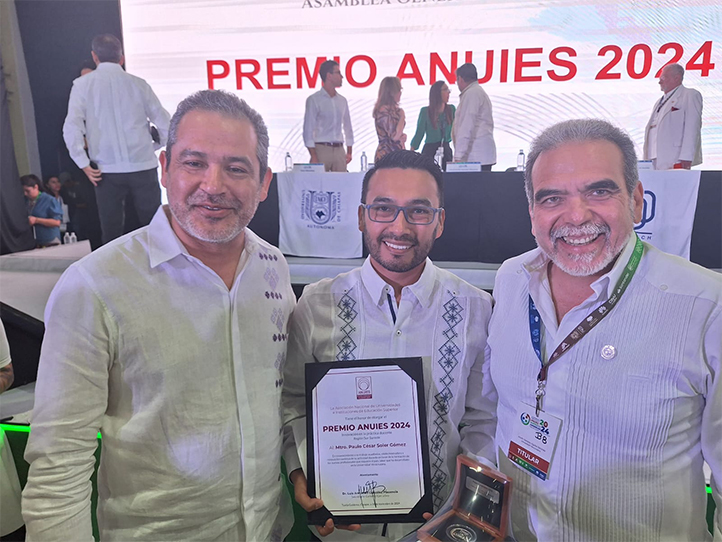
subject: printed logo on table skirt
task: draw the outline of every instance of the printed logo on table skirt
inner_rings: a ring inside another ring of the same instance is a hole
[[[633,228],[641,239],[647,241],[652,240],[653,233],[651,230],[651,226],[646,226],[649,224],[655,219],[656,213],[656,209],[657,197],[655,193],[649,190],[645,190],[644,195],[642,215],[642,220]]]
[[[310,221],[318,225],[323,225],[341,221],[341,196],[339,192],[327,191],[303,190],[302,195],[302,219],[306,221]]]

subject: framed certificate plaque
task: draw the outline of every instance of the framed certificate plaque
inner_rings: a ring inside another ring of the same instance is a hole
[[[309,524],[323,525],[330,516],[338,524],[412,522],[423,522],[423,512],[432,512],[432,502],[423,375],[421,357],[306,364],[307,451],[308,491],[310,496],[323,499],[325,508],[309,513]]]

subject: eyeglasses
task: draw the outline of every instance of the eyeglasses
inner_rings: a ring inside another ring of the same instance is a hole
[[[443,210],[443,208],[435,208],[421,205],[403,206],[381,203],[374,203],[370,204],[363,204],[371,221],[382,223],[391,223],[395,221],[401,211],[409,224],[420,225],[427,225],[432,223],[437,213]]]

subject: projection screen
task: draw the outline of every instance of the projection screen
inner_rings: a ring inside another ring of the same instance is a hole
[[[306,96],[319,89],[318,66],[324,58],[338,58],[345,81],[339,92],[348,99],[355,136],[354,157],[348,170],[359,171],[362,150],[372,159],[378,142],[371,115],[381,79],[389,74],[402,77],[403,91],[401,105],[406,112],[408,141],[413,136],[419,109],[428,103],[428,89],[435,80],[445,79],[453,89],[450,102],[458,106],[459,92],[455,85],[454,68],[469,60],[477,66],[482,85],[492,100],[498,156],[496,171],[516,165],[516,156],[542,128],[564,119],[586,117],[606,118],[629,132],[641,153],[645,128],[655,101],[662,95],[656,79],[662,65],[674,60],[687,68],[684,84],[700,91],[704,98],[703,123],[703,169],[722,169],[722,61],[719,50],[721,9],[716,1],[621,2],[578,0],[541,1],[403,0],[120,0],[127,71],[147,79],[171,114],[181,99],[195,90],[213,88],[234,91],[262,114],[270,130],[270,166],[277,171],[283,168],[285,152],[290,152],[295,162],[307,162],[309,158],[301,137]]]

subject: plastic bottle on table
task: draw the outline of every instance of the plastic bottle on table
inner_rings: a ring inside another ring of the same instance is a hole
[[[365,151],[363,151],[360,159],[361,167],[361,171],[367,171],[368,167],[368,159],[366,155]]]
[[[290,172],[293,168],[293,161],[289,151],[287,152],[285,156],[285,170]]]
[[[519,153],[517,156],[517,162],[516,171],[524,171],[525,169],[525,155],[523,149],[520,149]]]
[[[78,240],[75,232],[71,232],[69,241],[71,244],[76,243],[77,243]]]
[[[63,237],[63,244],[68,244],[71,242],[70,239],[70,233],[68,232],[66,232]]]

